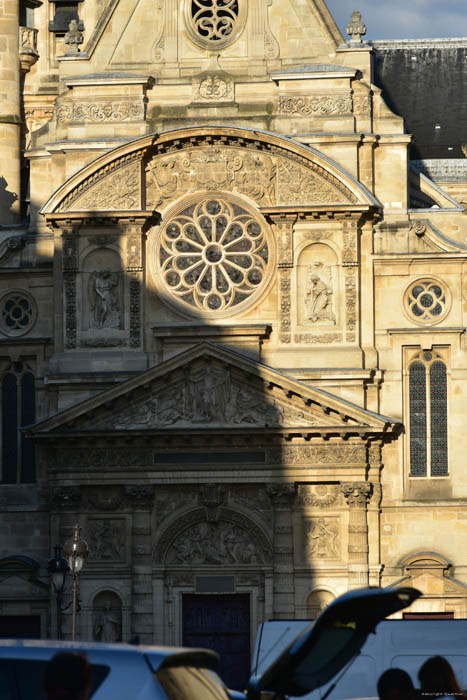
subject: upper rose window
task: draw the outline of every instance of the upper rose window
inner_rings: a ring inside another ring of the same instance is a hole
[[[164,294],[169,301],[176,301],[178,308],[220,316],[241,310],[260,295],[272,271],[270,243],[268,239],[268,227],[264,221],[237,204],[219,197],[212,197],[187,207],[168,220],[161,230],[157,252],[157,266],[156,275],[161,281]]]
[[[242,31],[246,17],[247,0],[185,0],[185,20],[188,33],[195,42],[202,47],[214,50],[226,47],[234,41]]]

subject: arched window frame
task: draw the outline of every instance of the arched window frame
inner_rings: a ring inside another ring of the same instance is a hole
[[[407,367],[407,412],[406,427],[408,439],[407,446],[408,476],[413,478],[440,477],[444,478],[449,476],[448,422],[448,363],[445,355],[433,350],[421,350],[411,357]]]
[[[1,484],[35,483],[36,479],[35,450],[34,444],[26,438],[23,432],[20,428],[34,423],[36,418],[35,379],[34,374],[30,366],[24,362],[18,361],[8,366],[1,375],[1,399],[0,403],[1,413]]]

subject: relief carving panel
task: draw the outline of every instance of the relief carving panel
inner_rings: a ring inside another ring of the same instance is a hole
[[[226,565],[257,564],[262,562],[262,557],[249,533],[241,527],[230,523],[201,523],[187,529],[175,539],[167,554],[166,563],[172,563],[196,565],[203,564]]]
[[[126,525],[125,520],[121,519],[105,519],[99,520],[89,519],[87,525],[87,534],[89,541],[89,561],[124,561],[125,557],[125,543],[126,539],[125,535]]]
[[[308,561],[339,558],[340,554],[339,537],[340,532],[339,521],[337,518],[322,517],[305,522],[306,552]]]

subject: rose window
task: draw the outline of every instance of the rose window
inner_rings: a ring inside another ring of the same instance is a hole
[[[27,332],[32,326],[35,320],[36,314],[35,306],[33,300],[24,292],[18,291],[9,293],[3,297],[0,307],[0,324],[4,333],[11,335],[21,335]]]
[[[410,314],[417,322],[426,324],[439,322],[443,316],[444,317],[448,310],[448,305],[447,292],[442,283],[432,280],[419,280],[411,285],[406,294],[406,302],[407,308]]]
[[[185,0],[185,13],[187,30],[193,40],[203,47],[212,49],[223,48],[235,40],[243,27],[246,14],[246,0]]]
[[[161,232],[159,252],[159,272],[164,286],[169,295],[193,310],[222,313],[252,299],[259,291],[268,275],[270,254],[264,225],[242,207],[222,199],[212,198],[186,208],[168,222]]]

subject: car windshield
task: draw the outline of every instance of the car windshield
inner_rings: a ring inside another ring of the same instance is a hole
[[[169,700],[229,700],[228,695],[220,679],[211,671],[201,668],[180,666],[182,667],[172,667],[160,669],[155,675],[163,687]]]

